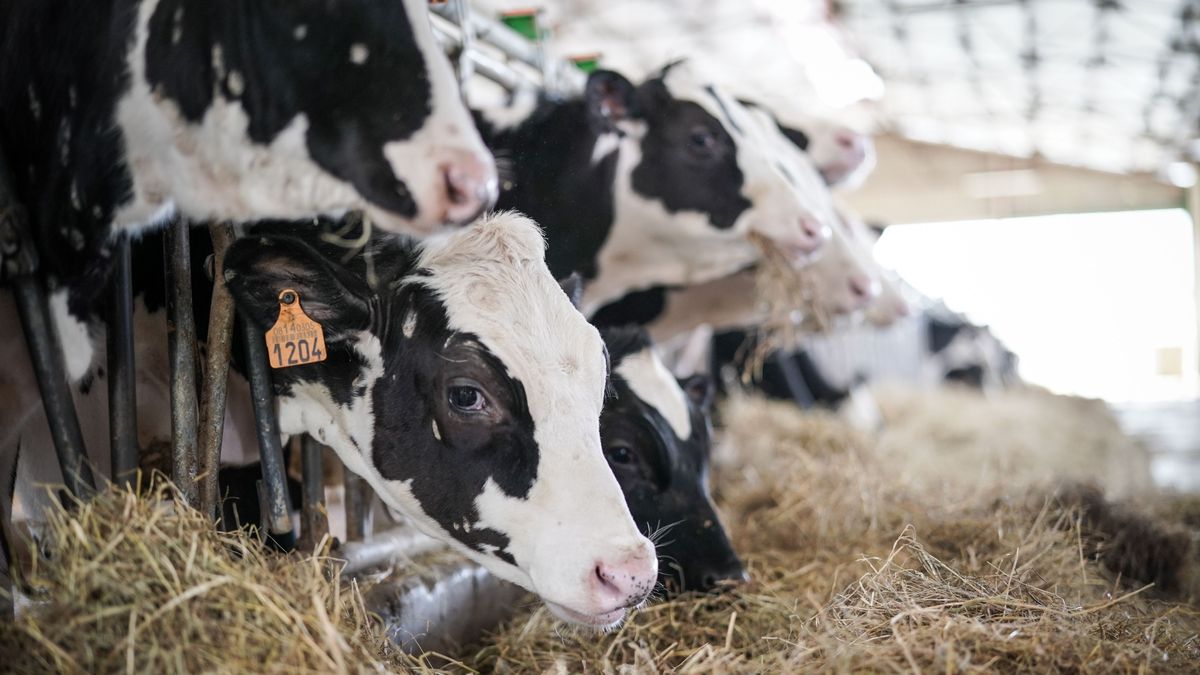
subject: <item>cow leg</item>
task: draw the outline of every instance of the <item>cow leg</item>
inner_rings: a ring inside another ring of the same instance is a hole
[[[129,486],[133,482],[138,466],[138,439],[136,390],[130,245],[129,235],[121,233],[113,243],[112,273],[109,312],[107,322],[107,344],[109,428],[112,480],[116,485]]]
[[[270,537],[283,548],[290,549],[295,541],[290,515],[291,511],[287,489],[286,472],[281,443],[281,437],[274,402],[273,390],[267,355],[262,333],[245,319],[239,322],[246,358],[246,365],[255,415],[263,478],[263,489],[261,499],[265,506],[264,512]]]
[[[201,418],[199,434],[200,509],[215,519],[221,515],[218,477],[225,418],[230,357],[234,315],[234,305],[223,280],[223,262],[225,251],[234,238],[233,227],[227,223],[218,223],[209,226],[214,250],[211,269],[213,292],[207,337],[207,356],[201,400]]]

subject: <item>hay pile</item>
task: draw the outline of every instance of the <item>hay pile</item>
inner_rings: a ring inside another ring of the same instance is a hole
[[[24,608],[15,622],[0,621],[0,670],[25,673],[138,672],[354,672],[404,669],[418,664],[390,647],[382,630],[364,608],[357,585],[339,579],[336,562],[321,555],[287,556],[268,552],[246,533],[218,533],[203,514],[168,502],[171,488],[160,484],[148,498],[113,489],[68,513],[51,514],[42,546],[46,554],[24,575],[34,603]]]
[[[592,672],[657,673],[844,671],[1035,671],[1130,672],[1144,670],[1190,672],[1200,671],[1200,614],[1182,598],[1105,568],[1106,555],[1123,547],[1105,527],[1133,524],[1148,527],[1142,541],[1183,543],[1173,564],[1194,563],[1191,538],[1175,528],[1158,534],[1147,520],[1123,520],[1093,491],[1008,490],[1002,475],[959,488],[952,480],[928,478],[920,487],[902,482],[897,448],[851,432],[833,416],[800,415],[788,406],[734,400],[724,412],[729,446],[738,448],[738,459],[718,466],[719,498],[754,582],[721,597],[685,598],[649,606],[611,636],[600,637],[556,627],[543,609],[513,621],[467,658],[470,666],[484,672]],[[1076,439],[1052,437],[1045,442],[1072,446]],[[938,467],[931,461],[921,471],[934,475]],[[1128,569],[1148,569],[1143,560]]]

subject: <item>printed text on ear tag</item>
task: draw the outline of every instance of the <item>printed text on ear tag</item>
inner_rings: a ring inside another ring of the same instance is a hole
[[[295,290],[285,289],[279,295],[279,313],[277,321],[271,329],[266,332],[265,337],[271,367],[276,369],[321,362],[327,358],[322,326],[308,317],[302,309],[300,296]]]

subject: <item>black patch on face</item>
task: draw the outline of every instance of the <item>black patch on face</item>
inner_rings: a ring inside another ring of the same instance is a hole
[[[393,172],[382,152],[386,143],[408,139],[423,126],[432,109],[432,90],[424,58],[414,39],[412,26],[402,2],[298,0],[243,3],[185,0],[162,0],[151,18],[146,53],[146,76],[152,88],[177,104],[186,121],[198,124],[214,101],[214,90],[223,98],[241,103],[249,120],[248,134],[254,143],[267,145],[300,114],[308,120],[307,142],[309,153],[318,166],[350,184],[371,203],[406,217],[416,216],[416,205],[406,185]],[[366,56],[362,63],[351,63],[352,49]]]
[[[946,349],[962,331],[966,328],[966,324],[959,322],[946,321],[933,317],[929,317],[927,327],[927,346],[931,354],[936,354]]]
[[[690,211],[705,214],[713,227],[724,230],[732,227],[740,215],[754,205],[741,193],[745,179],[737,161],[737,145],[721,122],[696,103],[673,98],[662,80],[650,80],[638,88],[640,107],[644,114],[648,129],[641,143],[642,159],[632,173],[633,190],[646,198],[660,201],[671,214]]]
[[[370,392],[373,414],[373,445],[362,450],[386,480],[407,482],[422,511],[462,544],[515,565],[506,533],[479,526],[475,501],[490,479],[510,498],[525,499],[537,478],[540,456],[524,386],[476,336],[450,330],[444,305],[421,281],[413,245],[408,239],[381,235],[372,238],[367,251],[354,256],[343,269],[329,262],[342,260],[346,250],[320,241],[320,228],[306,224],[261,226],[232,246],[227,257],[227,281],[241,311],[252,317],[263,330],[271,325],[278,313],[277,293],[285,287],[296,288],[307,313],[324,326],[329,358],[324,362],[273,371],[276,392],[287,396],[300,381],[324,384],[340,406],[360,405],[368,363],[351,347],[350,340],[366,329],[382,342],[382,371]],[[455,388],[477,389],[486,404],[479,411],[456,408]],[[366,257],[371,257],[375,286],[366,284]]]
[[[711,447],[710,422],[707,410],[689,401],[691,438],[681,440],[658,411],[637,397],[616,371],[623,359],[648,347],[650,342],[643,331],[632,329],[603,329],[601,333],[607,344],[614,363],[613,389],[616,395],[607,400],[601,420],[601,437],[606,457],[622,489],[634,520],[648,535],[661,527],[670,527],[659,540],[660,579],[670,590],[711,590],[719,581],[743,579],[744,570],[717,516],[707,488],[707,473]]]

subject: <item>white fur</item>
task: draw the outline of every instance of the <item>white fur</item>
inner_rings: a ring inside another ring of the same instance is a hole
[[[94,344],[87,325],[80,321],[70,314],[67,304],[68,299],[66,290],[59,290],[50,294],[49,301],[50,312],[61,344],[69,382],[75,382],[82,378],[92,363],[95,351]]]
[[[691,417],[686,396],[677,381],[651,347],[636,353],[626,356],[616,371],[626,382],[637,397],[660,413],[668,423],[678,438],[685,440],[691,437]]]
[[[501,132],[518,127],[529,119],[538,106],[538,93],[536,89],[522,88],[514,92],[511,101],[506,105],[485,107],[479,111],[486,122],[497,132]]]

